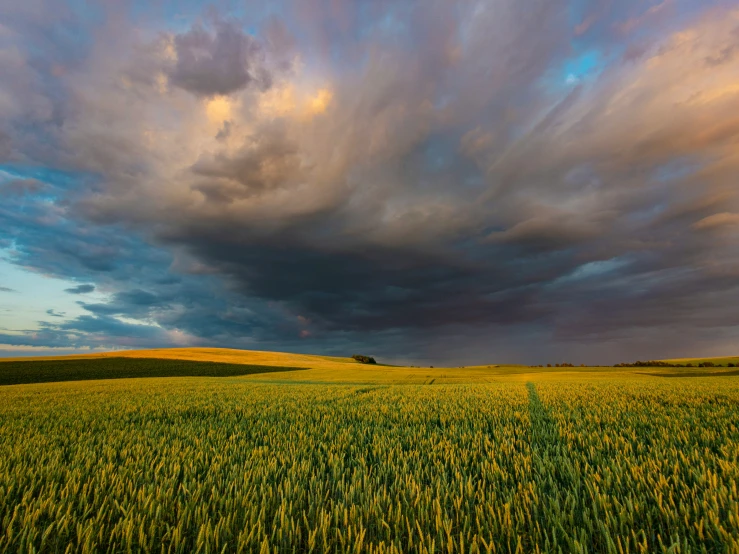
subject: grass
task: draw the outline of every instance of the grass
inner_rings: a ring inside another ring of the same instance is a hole
[[[217,377],[240,376],[261,373],[273,373],[285,371],[298,371],[302,368],[219,363],[170,359],[107,357],[105,358],[70,359],[58,359],[11,361],[0,363],[0,385],[8,385],[68,381],[78,381],[104,379],[118,379],[148,377],[184,377],[188,376]]]
[[[732,379],[542,379],[471,385],[358,386],[254,383],[245,378],[148,379],[26,385],[0,388],[0,552],[558,552],[739,552],[739,430],[738,426],[739,381]]]
[[[696,376],[682,369],[662,368],[647,375],[643,368],[529,368],[525,367],[427,368],[371,367],[341,359],[274,353],[210,352],[224,363],[209,363],[205,351],[180,350],[161,360],[162,351],[148,351],[145,356],[89,356],[74,360],[0,363],[0,374],[32,373],[31,367],[46,367],[53,377],[84,373],[97,379],[132,371],[151,378],[24,384],[0,387],[0,552],[353,552],[357,553],[508,552],[708,552],[739,553],[739,378],[714,368]],[[187,379],[160,376],[167,371],[204,373]]]

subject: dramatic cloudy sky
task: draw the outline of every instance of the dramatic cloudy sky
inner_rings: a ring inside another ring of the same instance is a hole
[[[608,362],[679,355],[737,354],[739,340],[739,2],[700,0],[334,0],[178,2],[139,0],[0,0],[0,350],[5,355],[105,348],[204,345],[341,354],[368,353],[386,360],[447,363],[494,362]]]

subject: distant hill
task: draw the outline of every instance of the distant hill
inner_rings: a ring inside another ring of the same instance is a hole
[[[259,351],[219,348],[163,348],[144,350],[129,350],[61,356],[50,356],[15,358],[0,358],[0,363],[12,361],[56,360],[63,359],[67,360],[99,358],[153,358],[163,360],[178,360],[198,362],[210,362],[264,366],[333,369],[346,369],[347,365],[359,365],[358,361],[348,358],[278,352]]]
[[[219,348],[165,348],[161,349],[122,351],[66,356],[51,356],[31,358],[0,358],[0,385],[58,381],[75,381],[95,379],[157,377],[247,377],[251,380],[281,382],[367,384],[435,384],[496,382],[511,379],[525,381],[536,375],[540,378],[567,379],[576,374],[587,374],[594,378],[618,376],[638,377],[691,377],[715,375],[735,375],[734,370],[725,370],[729,362],[739,365],[739,357],[674,359],[664,361],[675,364],[691,364],[696,368],[700,362],[711,361],[716,369],[709,368],[698,373],[685,369],[663,368],[651,373],[640,367],[538,367],[519,365],[493,365],[456,367],[392,366],[381,364],[365,364],[349,357],[342,357]]]
[[[218,363],[220,362],[153,358],[115,357],[92,357],[72,359],[62,358],[35,360],[8,361],[0,364],[0,385],[11,385],[54,382],[163,377],[242,377],[248,375],[299,371],[304,368],[286,366],[286,367],[246,364]]]

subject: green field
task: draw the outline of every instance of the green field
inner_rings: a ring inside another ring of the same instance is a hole
[[[678,364],[691,364],[696,366],[700,363],[710,362],[716,366],[721,366],[725,367],[731,363],[737,365],[739,368],[739,357],[734,356],[732,357],[720,357],[698,358],[681,358],[662,360],[669,363]]]
[[[705,552],[739,552],[739,378],[730,375],[665,378],[660,374],[588,369],[565,372],[501,368],[423,371],[469,382],[456,384],[402,384],[406,371],[414,380],[420,375],[406,368],[369,368],[339,365],[330,381],[304,381],[312,369],[264,374],[103,380],[0,386],[0,552]],[[311,379],[331,371],[322,365]],[[355,386],[369,376],[379,382]],[[394,369],[394,379],[382,377]]]
[[[105,358],[31,360],[27,361],[19,360],[0,362],[0,385],[27,384],[34,383],[112,379],[164,377],[220,377],[239,376],[262,373],[274,373],[284,371],[301,371],[300,367],[287,367],[194,361],[170,359],[115,357]]]

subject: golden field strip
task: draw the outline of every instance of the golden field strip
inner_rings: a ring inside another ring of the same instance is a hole
[[[528,368],[524,367],[404,368],[363,366],[341,358],[320,358],[287,354],[180,350],[168,355],[203,362],[209,354],[221,362],[308,369],[242,376],[121,379],[0,386],[0,552],[720,552],[739,553],[739,376],[711,375],[666,378],[681,370],[630,368]]]
[[[279,373],[251,375],[249,379],[267,381],[373,384],[461,384],[496,382],[515,380],[524,381],[535,375],[539,378],[556,378],[568,375],[595,379],[620,377],[641,379],[651,373],[677,375],[681,372],[694,374],[699,368],[635,368],[585,367],[552,368],[517,365],[490,365],[455,367],[416,367],[360,364],[351,358],[217,348],[171,348],[165,349],[119,351],[59,357],[55,356],[27,358],[0,358],[0,373],[4,362],[11,362],[35,360],[86,360],[118,358],[177,360],[196,362],[208,362],[281,368]],[[729,361],[739,363],[739,357],[667,360],[676,363],[698,362],[706,360],[714,360],[725,365]],[[700,368],[700,373],[708,375],[724,373],[728,368]],[[294,367],[296,371],[283,371]]]

